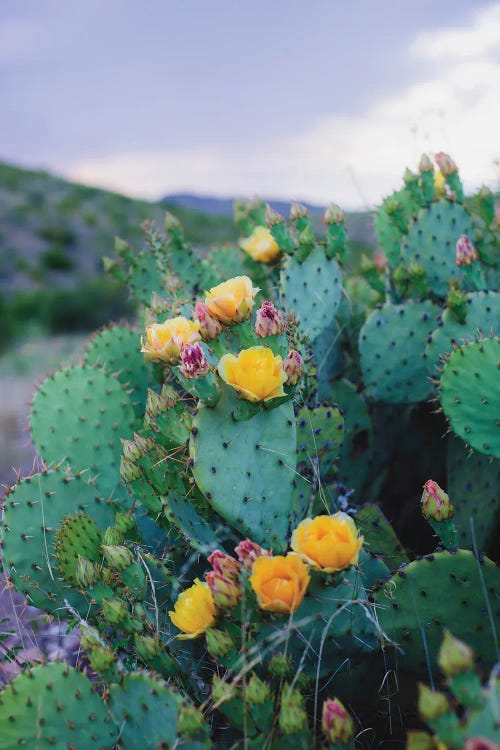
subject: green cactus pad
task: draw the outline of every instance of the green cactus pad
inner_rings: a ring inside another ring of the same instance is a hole
[[[423,675],[427,674],[428,664],[433,670],[445,628],[452,631],[454,636],[468,643],[476,652],[485,668],[491,667],[495,660],[496,638],[493,634],[488,612],[489,607],[497,629],[500,615],[498,608],[500,577],[498,569],[492,561],[485,557],[480,564],[471,552],[460,550],[454,553],[443,551],[412,562],[406,566],[402,566],[374,595],[380,627],[387,637],[399,645],[397,660],[399,668]]]
[[[160,748],[179,748],[179,750],[208,750],[211,746],[208,727],[202,724],[197,734],[190,738],[184,734],[179,737],[179,721],[183,706],[189,706],[187,699],[183,699],[182,695],[171,688],[161,679],[145,674],[127,674],[120,684],[113,685],[111,689],[111,712],[113,719],[120,730],[119,750],[156,750]]]
[[[450,201],[443,200],[432,203],[427,207],[420,210],[416,218],[411,224],[406,239],[402,244],[402,255],[407,263],[413,260],[424,267],[427,274],[429,288],[437,296],[446,297],[450,278],[455,278],[464,284],[464,274],[463,269],[456,266],[456,243],[461,235],[466,235],[473,239],[473,223],[470,215],[462,205]]]
[[[111,374],[114,374],[126,389],[129,395],[137,415],[142,416],[148,388],[154,381],[152,368],[145,363],[143,355],[140,351],[140,335],[128,326],[117,325],[103,329],[90,338],[84,354],[84,364],[101,366]]]
[[[500,458],[500,405],[499,398],[500,352],[500,338],[489,338],[470,342],[456,349],[447,359],[442,372],[439,388],[439,396],[441,405],[453,431],[477,451],[496,458]]]
[[[163,512],[172,525],[181,535],[188,544],[205,556],[222,545],[217,531],[222,532],[222,528],[214,530],[213,517],[211,524],[199,514],[190,498],[184,498],[173,492],[167,498],[163,498],[164,503]]]
[[[386,204],[387,200],[398,200],[401,207],[401,212],[405,222],[409,225],[412,216],[416,214],[419,208],[418,204],[413,199],[407,190],[403,189],[394,193],[387,199],[383,202],[375,214],[374,221],[375,230],[378,242],[382,250],[387,257],[391,266],[397,266],[400,260],[401,241],[404,235],[402,228],[398,227],[395,221],[386,211]]]
[[[394,305],[388,304],[374,311],[368,318],[360,331],[359,344],[362,372],[368,395],[374,399],[390,403],[416,403],[429,397],[432,389],[423,355],[427,339],[437,323],[439,308],[427,300],[422,302],[409,301],[404,304]]]
[[[296,430],[292,402],[287,402],[274,409],[262,411],[250,419],[240,422],[233,421],[232,413],[238,405],[237,397],[227,387],[215,408],[201,407],[193,421],[193,431],[190,441],[190,454],[193,461],[193,473],[197,484],[217,512],[231,525],[260,544],[282,550],[286,547],[286,539],[293,503],[292,496],[296,467]]]
[[[373,504],[367,504],[358,510],[355,516],[355,522],[360,531],[364,536],[366,548],[372,553],[383,558],[383,559],[391,571],[403,564],[408,562],[408,558],[403,547],[391,525],[378,506]]]
[[[322,480],[326,481],[339,455],[343,441],[343,416],[338,408],[330,404],[322,404],[315,407],[302,407],[297,413],[297,449],[299,466],[304,463],[307,471],[315,471],[315,464],[319,464],[319,468]]]
[[[454,345],[464,343],[464,339],[470,339],[481,332],[487,335],[492,331],[499,328],[500,314],[500,293],[494,291],[466,293],[466,321],[463,325],[458,322],[448,309],[444,310],[437,328],[431,335],[427,344],[425,352],[428,370],[431,375],[436,375],[436,369],[439,364],[440,356],[452,351]]]
[[[266,264],[256,262],[246,253],[239,248],[231,245],[226,246],[219,246],[212,248],[203,261],[205,272],[203,280],[203,287],[206,291],[211,287],[223,282],[227,279],[243,275],[250,277],[254,285],[263,290],[267,287],[265,268],[266,270]]]
[[[118,379],[99,368],[82,365],[63,369],[48,377],[38,389],[33,400],[31,416],[31,427],[34,444],[46,463],[64,461],[75,471],[87,471],[89,477],[99,476],[100,490],[111,492],[119,487],[119,468],[121,452],[121,438],[132,438],[134,413],[130,398]]]
[[[480,709],[471,711],[468,716],[464,734],[466,738],[486,738],[490,740],[494,743],[500,743],[500,678],[493,672],[483,694],[484,698],[484,706]]]
[[[0,694],[0,726],[1,746],[3,750],[17,750],[22,746],[35,750],[53,747],[59,750],[70,748],[77,750],[112,750],[117,740],[118,729],[110,719],[105,705],[86,676],[68,665],[60,663],[50,663],[19,674]]]
[[[145,305],[149,305],[151,301],[151,296],[155,293],[162,297],[168,297],[168,292],[169,274],[164,264],[157,261],[156,257],[146,252],[142,252],[135,257],[134,263],[129,270],[129,277],[128,281],[131,293],[136,300]]]
[[[78,582],[75,576],[78,559],[78,555],[92,562],[98,562],[103,557],[100,550],[101,540],[101,533],[95,521],[90,517],[80,512],[76,516],[70,515],[65,517],[56,532],[55,551],[58,568],[63,577],[70,585],[78,587]]]
[[[490,545],[492,550],[497,537],[497,531],[500,520],[499,495],[500,481],[500,459],[492,460],[480,453],[469,450],[461,440],[451,437],[448,443],[447,458],[447,491],[455,507],[455,522],[459,547],[471,548],[473,544],[471,521],[473,525],[475,541],[480,552],[488,552]]]
[[[61,610],[65,598],[72,605],[87,615],[88,603],[80,594],[63,582],[57,569],[58,565],[54,549],[57,531],[64,518],[71,514],[83,513],[93,519],[102,531],[113,524],[114,514],[111,504],[99,496],[96,486],[88,482],[81,476],[72,476],[62,471],[49,470],[22,480],[6,496],[3,520],[3,556],[5,568],[19,591],[25,594],[30,603],[46,611],[56,613]]]
[[[342,296],[342,277],[339,265],[335,260],[327,259],[323,248],[316,246],[304,262],[300,264],[292,255],[287,258],[281,271],[280,279],[281,289],[284,296],[286,308],[298,315],[301,331],[312,341],[330,325],[340,304]]]

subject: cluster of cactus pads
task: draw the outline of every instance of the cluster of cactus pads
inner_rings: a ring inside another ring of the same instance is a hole
[[[145,226],[146,244],[140,254],[118,239],[115,259],[105,259],[107,270],[127,283],[138,304],[138,328],[117,323],[91,337],[80,361],[49,376],[38,388],[32,403],[31,432],[43,469],[12,486],[3,501],[2,561],[11,584],[38,608],[79,628],[82,652],[77,669],[62,663],[30,665],[0,692],[1,747],[100,749],[215,748],[368,748],[386,743],[413,748],[491,748],[499,742],[498,639],[500,580],[494,558],[498,527],[500,463],[500,236],[493,196],[486,188],[465,200],[457,168],[448,155],[437,154],[437,167],[424,155],[417,174],[406,170],[403,187],[381,203],[374,220],[380,250],[349,273],[349,243],[342,210],[332,203],[325,212],[325,233],[318,238],[305,207],[294,203],[288,220],[257,200],[235,204],[235,219],[243,235],[239,246],[214,247],[203,259],[187,245],[179,221],[167,214],[164,237],[151,225]],[[447,678],[440,693],[440,668]]]

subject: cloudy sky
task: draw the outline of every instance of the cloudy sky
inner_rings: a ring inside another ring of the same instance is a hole
[[[307,199],[322,203],[333,199],[347,208],[371,206],[398,184],[405,164],[415,166],[422,151],[448,150],[459,164],[469,189],[483,182],[498,184],[500,149],[500,2],[473,0],[167,0],[4,0],[0,9],[0,158],[23,165],[42,167],[77,180],[151,198],[182,191],[226,196],[259,194],[268,197]]]

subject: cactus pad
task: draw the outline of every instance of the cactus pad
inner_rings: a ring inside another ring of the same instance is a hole
[[[100,490],[110,492],[119,487],[119,469],[121,450],[120,438],[131,438],[134,413],[130,398],[118,379],[101,369],[84,365],[63,369],[48,377],[37,390],[33,402],[31,416],[31,426],[34,443],[44,461],[57,463],[63,459],[76,471],[88,470],[88,477],[99,475]]]
[[[326,328],[330,325],[341,302],[342,290],[342,278],[340,268],[335,260],[327,259],[323,249],[317,245],[304,262],[300,263],[291,255],[286,260],[281,271],[280,282],[287,309],[295,312],[299,319],[301,331],[312,341]]]
[[[33,605],[50,612],[60,611],[65,598],[76,608],[82,607],[86,615],[88,610],[88,604],[78,592],[68,587],[61,579],[57,570],[58,564],[54,551],[57,530],[64,518],[71,514],[83,513],[91,518],[102,531],[114,522],[114,514],[111,505],[99,497],[95,486],[86,481],[82,476],[72,476],[61,471],[50,470],[24,479],[15,486],[6,498],[3,520],[3,553],[4,565],[18,590],[26,595]]]
[[[368,318],[360,331],[359,342],[362,372],[368,395],[375,399],[390,403],[416,403],[426,399],[432,391],[432,385],[427,375],[426,363],[423,357],[426,342],[431,332],[436,327],[439,309],[429,301],[417,302],[409,301],[404,304],[396,305],[388,304],[374,311]]]
[[[129,275],[129,284],[132,295],[141,303],[145,305],[150,305],[153,292],[164,298],[167,294],[167,285],[169,278],[169,274],[163,263],[159,263],[155,257],[145,252],[142,252],[134,258],[134,263],[130,266]]]
[[[491,337],[467,343],[456,349],[447,359],[442,372],[439,388],[439,396],[441,405],[453,431],[474,449],[489,456],[500,458],[500,404],[498,396],[499,390],[500,360],[500,339]]]
[[[466,293],[466,321],[463,325],[457,321],[448,309],[444,310],[437,328],[430,336],[425,352],[429,373],[435,376],[436,368],[439,364],[440,356],[453,350],[454,345],[464,343],[464,339],[470,339],[480,331],[487,335],[499,327],[500,315],[500,293],[492,291]]]
[[[129,327],[122,324],[103,329],[95,334],[88,342],[84,355],[84,364],[101,366],[110,373],[115,375],[128,392],[136,413],[141,417],[144,412],[144,403],[146,399],[148,386],[152,385],[153,381],[152,368],[144,362],[144,358],[140,351],[140,342],[138,333]]]
[[[65,518],[56,533],[55,551],[58,568],[65,580],[73,586],[78,587],[78,582],[75,574],[79,555],[92,562],[97,562],[103,557],[100,550],[101,536],[99,529],[94,520],[81,512],[75,516],[70,515]]]
[[[330,404],[324,404],[314,407],[303,406],[297,413],[297,448],[299,465],[305,463],[306,470],[314,471],[317,463],[323,481],[326,480],[338,457],[343,441],[343,418],[339,408]]]
[[[356,524],[360,531],[364,536],[366,548],[372,553],[383,558],[389,569],[393,570],[404,563],[408,563],[408,558],[403,547],[391,525],[378,506],[373,504],[367,504],[358,510],[355,517]]]
[[[150,675],[137,673],[126,675],[120,684],[113,685],[111,692],[111,714],[120,730],[120,750],[136,750],[140,747],[144,750],[156,750],[160,748],[179,748],[179,750],[207,750],[211,747],[207,725],[202,725],[193,738],[178,736],[180,718],[182,707],[189,704],[180,694],[168,686],[164,681]]]
[[[420,210],[417,216],[410,226],[406,239],[402,244],[402,254],[406,262],[414,261],[423,266],[426,272],[430,290],[437,296],[445,297],[448,289],[448,280],[453,277],[463,282],[464,278],[463,269],[456,266],[456,242],[462,234],[473,238],[473,225],[471,217],[463,206],[454,202],[443,200],[434,202],[427,207]]]
[[[92,684],[86,676],[68,665],[59,662],[38,666],[17,676],[12,683],[6,686],[0,694],[0,723],[1,745],[4,750],[17,750],[21,745],[33,750],[44,750],[50,746],[58,749],[71,748],[78,750],[112,750],[117,740],[118,729],[109,717],[104,702],[94,690]]]
[[[197,484],[216,511],[243,535],[248,535],[257,543],[277,549],[284,549],[292,508],[292,495],[296,466],[296,427],[291,401],[276,408],[260,412],[250,419],[240,422],[233,421],[232,413],[239,403],[228,387],[215,408],[201,407],[193,422],[193,431],[190,441],[190,454],[193,461],[193,473]]]
[[[445,628],[452,631],[455,636],[468,643],[476,652],[485,668],[491,667],[495,660],[496,640],[488,614],[489,605],[497,628],[500,615],[497,605],[500,585],[500,577],[497,566],[485,557],[480,563],[471,552],[460,550],[454,553],[443,551],[412,562],[406,566],[402,566],[374,595],[380,626],[387,637],[399,644],[400,650],[397,655],[398,667],[425,675],[429,666],[434,666]]]

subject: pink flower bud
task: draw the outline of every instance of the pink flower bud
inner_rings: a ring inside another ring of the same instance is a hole
[[[241,595],[241,590],[238,582],[231,578],[227,578],[216,571],[210,571],[205,574],[205,578],[212,595],[214,601],[217,607],[221,609],[233,608],[237,605]]]
[[[424,489],[421,500],[421,504],[422,514],[425,519],[438,522],[451,518],[454,514],[454,507],[447,494],[434,480],[428,480],[424,485]]]
[[[498,750],[498,744],[494,741],[485,737],[478,736],[471,738],[467,739],[463,747],[463,750]]]
[[[457,241],[456,246],[456,265],[459,266],[470,265],[479,258],[477,251],[469,239],[466,235],[461,235]]]
[[[447,154],[443,152],[439,152],[435,154],[435,160],[440,170],[444,177],[450,176],[458,171],[457,166],[451,157]]]
[[[215,317],[211,313],[207,305],[203,301],[198,301],[195,306],[195,317],[198,321],[200,334],[203,340],[206,341],[216,338],[222,333],[223,327],[221,322]]]
[[[287,378],[286,385],[295,386],[301,378],[303,371],[303,361],[301,355],[295,350],[291,350],[283,362],[283,368]]]
[[[239,560],[247,571],[251,571],[253,564],[258,557],[265,556],[271,557],[273,553],[261,547],[253,541],[247,539],[242,541],[236,546],[235,551]]]
[[[188,344],[182,347],[180,358],[180,371],[183,376],[188,379],[197,378],[206,375],[210,368],[209,364],[207,360],[200,344],[197,343],[193,345]]]
[[[215,572],[226,578],[238,581],[241,568],[240,563],[233,557],[219,550],[215,550],[208,556],[208,561],[212,566]]]
[[[386,255],[381,251],[375,251],[373,257],[373,261],[375,265],[378,270],[382,270],[386,267],[388,263],[388,259]]]
[[[276,308],[271,301],[265,301],[256,313],[255,333],[260,338],[274,335],[278,335],[284,332],[285,328],[285,324],[284,317],[281,311]]]
[[[335,745],[343,745],[351,742],[354,735],[354,726],[352,718],[338,698],[324,700],[323,704],[322,717],[322,729],[329,743]]]

